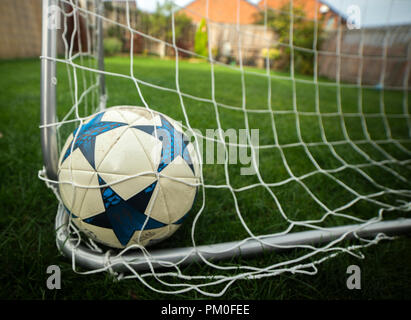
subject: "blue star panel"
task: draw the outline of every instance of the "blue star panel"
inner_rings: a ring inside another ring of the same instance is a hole
[[[81,127],[76,140],[74,144],[73,151],[78,148],[79,148],[92,167],[95,169],[95,145],[96,137],[101,134],[111,130],[119,127],[129,125],[121,122],[101,121],[104,114],[104,112],[97,115],[91,120],[87,124],[83,124]],[[63,157],[62,162],[71,154],[71,150],[73,142],[72,141]],[[75,138],[75,136],[79,128],[78,128],[72,133]]]
[[[144,213],[148,205],[156,185],[157,181],[134,196],[127,200],[122,199],[111,187],[107,186],[100,189],[105,209],[105,212],[89,218],[84,219],[85,222],[99,227],[108,228],[113,230],[120,243],[124,246],[129,242],[135,231],[142,230],[147,217]],[[156,229],[167,225],[149,217],[146,226],[145,224],[144,230]],[[99,176],[98,178],[100,186],[105,185],[105,181]]]
[[[143,131],[150,135],[155,136],[157,130],[157,136],[160,141],[162,141],[162,146],[161,157],[159,165],[156,171],[160,172],[178,156],[180,155],[186,162],[191,169],[194,175],[194,169],[191,158],[188,151],[187,147],[189,143],[185,136],[182,132],[177,131],[169,121],[165,117],[161,116],[161,126],[139,125],[132,127]]]

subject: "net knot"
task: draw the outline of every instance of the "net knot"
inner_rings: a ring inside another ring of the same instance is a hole
[[[111,254],[111,250],[107,250],[107,251],[104,256],[104,265],[106,269],[107,267],[108,272],[115,278],[119,277],[117,272],[113,270],[111,260],[110,261]]]

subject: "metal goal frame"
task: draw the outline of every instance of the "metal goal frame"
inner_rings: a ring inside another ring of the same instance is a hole
[[[153,249],[149,251],[151,257],[147,258],[144,254],[129,251],[122,255],[112,256],[94,251],[81,244],[77,245],[75,240],[70,239],[68,227],[69,217],[65,212],[64,206],[59,204],[55,221],[56,241],[58,248],[65,256],[75,258],[79,265],[89,269],[103,268],[107,266],[107,259],[110,259],[110,268],[114,271],[120,272],[127,271],[126,263],[138,271],[164,266],[155,261],[167,261],[181,265],[187,264],[207,258],[214,261],[232,258],[238,256],[244,257],[257,254],[263,251],[280,250],[297,245],[308,245],[326,243],[330,242],[341,237],[348,239],[358,237],[374,237],[381,233],[388,235],[397,235],[411,232],[411,219],[402,218],[390,221],[383,221],[362,225],[349,225],[330,228],[326,230],[314,230],[292,233],[280,236],[264,237],[264,243],[254,239],[249,239],[236,242],[228,242],[211,245],[169,249]],[[48,26],[50,6],[58,6],[58,0],[42,0],[42,46],[41,69],[41,143],[46,179],[57,181],[58,158],[57,131],[55,124],[57,122],[56,111],[57,106],[56,99],[56,61],[54,60],[57,56],[57,30]],[[98,19],[97,28],[98,39],[97,44],[98,66],[99,70],[104,70],[103,41],[103,30],[102,19]],[[104,74],[100,74],[99,82],[100,102],[105,107],[105,85]],[[104,8],[102,0],[95,0],[97,10],[101,16]],[[57,191],[56,184],[51,183],[51,187]]]

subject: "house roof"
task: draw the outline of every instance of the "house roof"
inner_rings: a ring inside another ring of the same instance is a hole
[[[209,19],[214,22],[235,24],[237,22],[238,10],[237,6],[239,2],[236,0],[213,0],[209,1],[208,16]],[[195,22],[199,22],[207,16],[207,0],[194,0],[179,11],[184,13],[188,16]],[[250,24],[254,22],[256,14],[259,12],[259,8],[255,5],[245,0],[240,0],[239,13],[239,24]]]

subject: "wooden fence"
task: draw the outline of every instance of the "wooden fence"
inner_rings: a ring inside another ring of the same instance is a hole
[[[0,58],[10,58],[29,57],[40,56],[41,48],[41,0],[0,0],[0,37],[1,41],[0,50]]]
[[[393,87],[402,87],[411,84],[410,70],[411,58],[411,24],[402,26],[379,28],[371,28],[355,30],[345,30],[341,32],[339,37],[338,31],[328,33],[326,39],[322,44],[318,59],[319,74],[328,78],[335,79],[339,77],[342,82],[359,83],[366,85],[373,85]]]

